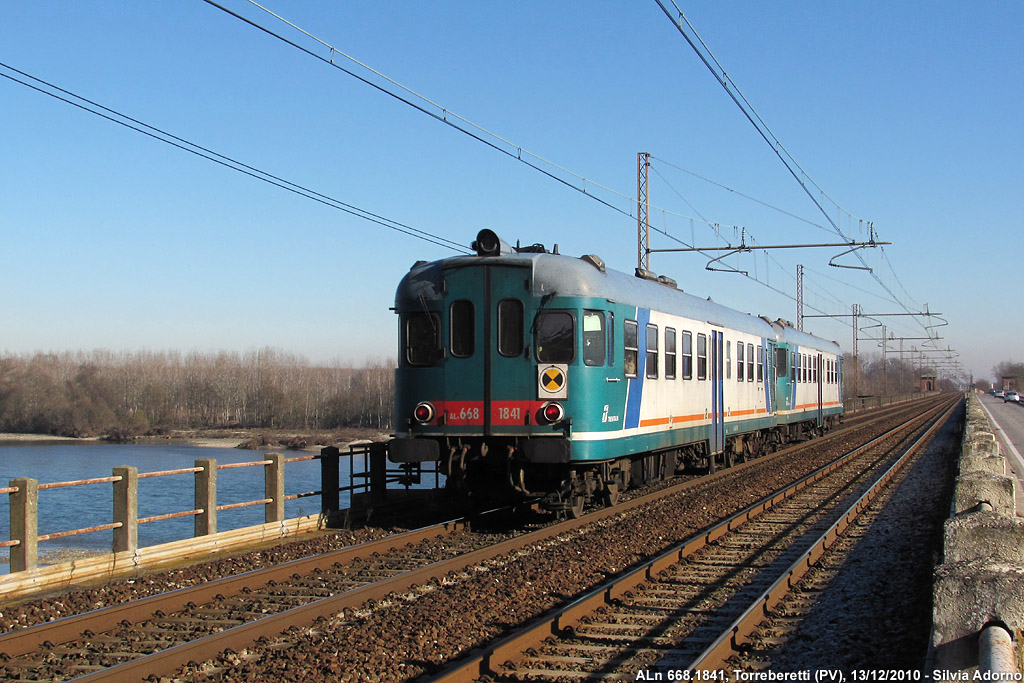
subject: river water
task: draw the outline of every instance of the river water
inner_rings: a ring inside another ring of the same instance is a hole
[[[266,452],[193,446],[186,444],[119,444],[74,442],[16,443],[0,444],[0,486],[7,486],[10,480],[20,477],[35,478],[40,484],[111,476],[113,467],[134,466],[140,473],[192,467],[197,459],[213,458],[218,465],[262,460]],[[39,535],[108,524],[112,521],[112,483],[103,483],[39,491]],[[194,509],[194,474],[188,473],[139,480],[138,514],[140,518]],[[107,530],[39,542],[39,563],[46,564],[111,550],[112,531]],[[222,505],[264,498],[264,467],[245,467],[219,470],[217,480],[217,504]],[[140,547],[193,537],[194,518],[189,516],[139,525],[138,535]],[[290,495],[321,490],[319,459],[285,464],[285,494]],[[255,506],[219,511],[217,515],[218,532],[264,523],[264,506]],[[285,502],[285,514],[288,519],[321,512],[321,499],[318,495]],[[9,495],[0,495],[0,540],[10,539]],[[0,549],[0,574],[9,572],[8,549]],[[349,484],[348,460],[341,458],[341,486]],[[342,492],[341,507],[348,507],[348,492]],[[297,457],[306,453],[285,452],[285,457]],[[356,460],[356,471],[363,470],[361,459]]]

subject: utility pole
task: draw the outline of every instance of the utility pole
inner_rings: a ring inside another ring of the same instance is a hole
[[[649,257],[649,210],[650,206],[649,195],[648,171],[650,164],[650,153],[637,153],[637,181],[638,185],[637,194],[638,247],[638,268],[645,270],[650,270]]]
[[[854,380],[853,387],[854,391],[853,396],[855,397],[859,396],[859,368],[858,345],[858,334],[859,324],[858,319],[860,312],[860,308],[858,304],[852,304],[852,310],[853,332],[853,348]]]
[[[798,263],[796,280],[797,284],[796,296],[797,302],[797,330],[804,331],[804,266]]]

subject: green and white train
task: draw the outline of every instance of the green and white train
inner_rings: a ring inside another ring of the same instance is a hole
[[[395,309],[400,321],[400,360],[396,371],[395,438],[389,442],[389,459],[399,463],[437,461],[449,487],[485,505],[517,499],[538,499],[549,509],[577,515],[589,501],[614,504],[622,489],[673,475],[681,466],[711,471],[821,433],[837,424],[842,414],[843,359],[838,344],[798,331],[786,322],[744,314],[679,290],[673,281],[638,270],[635,276],[611,270],[596,256],[571,257],[548,252],[539,245],[511,248],[489,230],[482,230],[473,245],[477,254],[415,264],[398,286]]]

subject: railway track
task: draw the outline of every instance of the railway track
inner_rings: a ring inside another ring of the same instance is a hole
[[[544,617],[431,679],[447,682],[476,680],[483,677],[505,681],[535,680],[636,680],[641,671],[646,680],[683,680],[683,672],[705,671],[712,676],[704,680],[732,680],[732,671],[768,668],[770,660],[750,655],[752,634],[764,651],[779,634],[792,632],[813,601],[808,595],[828,582],[829,570],[819,568],[811,584],[798,583],[892,480],[931,433],[947,421],[955,406],[933,410],[905,424],[659,556],[650,563],[601,586],[575,602]],[[773,610],[785,601],[786,613],[776,615]]]
[[[291,653],[324,676],[386,669],[393,660],[415,662],[380,680],[401,680],[432,671],[517,622],[587,590],[601,574],[614,574],[644,559],[645,548],[659,549],[701,527],[722,513],[699,504],[707,500],[741,500],[735,489],[749,490],[753,479],[761,477],[760,489],[772,490],[783,464],[812,468],[806,449],[850,438],[846,429],[831,437],[662,490],[568,522],[527,533],[481,534],[454,523],[386,539],[378,545],[365,545],[230,578],[0,636],[0,677],[9,680],[135,680],[172,676],[188,681],[237,675],[237,680],[263,680],[277,664],[301,670]],[[431,618],[447,622],[433,643],[402,643],[409,638],[381,636],[387,628],[429,634]],[[301,654],[309,645],[334,639],[339,628],[347,635],[330,646],[335,656]],[[586,551],[609,554],[600,546],[609,541],[621,546],[600,562],[585,560]],[[476,630],[452,639],[442,631],[472,626]],[[676,527],[657,528],[650,522],[660,516],[672,519]],[[514,601],[515,608],[489,606],[491,600]],[[882,433],[891,426],[877,421],[864,424]],[[445,603],[450,616],[439,615],[436,603]],[[568,560],[576,561],[573,569],[559,569]],[[566,580],[548,587],[553,576]],[[628,534],[632,543],[620,542]]]

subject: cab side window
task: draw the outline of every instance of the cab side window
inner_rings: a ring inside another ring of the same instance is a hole
[[[604,366],[606,361],[605,334],[605,317],[603,311],[584,311],[583,320],[583,356],[584,364],[588,366]]]

